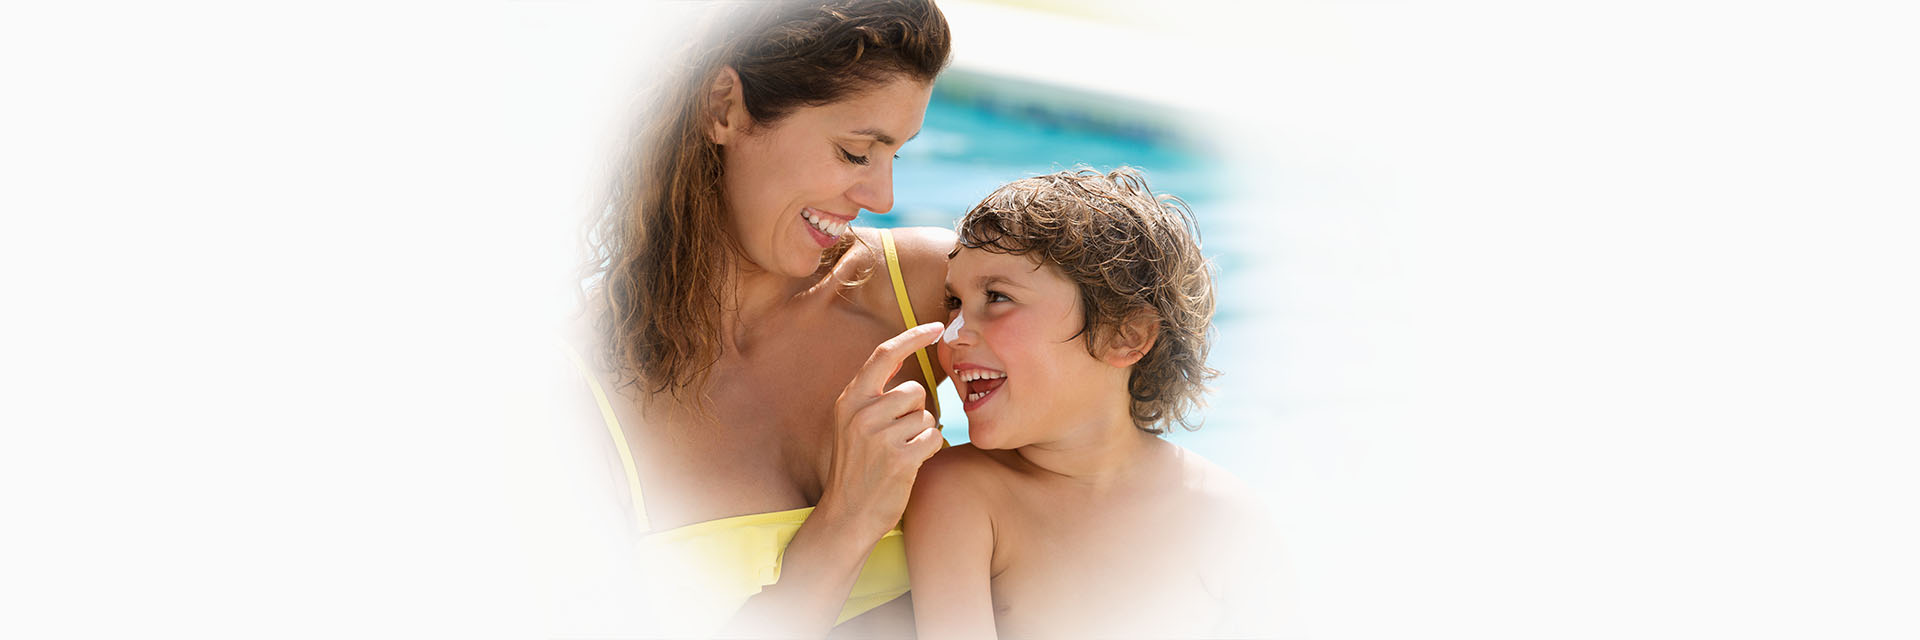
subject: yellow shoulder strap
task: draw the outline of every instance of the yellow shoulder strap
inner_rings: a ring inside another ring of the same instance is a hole
[[[899,266],[898,254],[890,229],[879,229],[887,265],[896,299],[906,328],[910,328],[920,325],[914,315]],[[934,402],[934,411],[938,413],[938,402],[936,392],[937,382],[925,347],[915,352],[927,384],[927,389]]]
[[[630,494],[638,531],[644,534],[650,530],[636,465],[627,440],[618,422],[608,397],[597,379],[581,357],[569,346],[562,345],[569,359],[584,377],[598,404],[604,421],[621,462]]]

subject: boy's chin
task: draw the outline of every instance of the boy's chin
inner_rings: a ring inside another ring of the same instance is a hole
[[[1022,445],[1016,442],[1012,442],[1010,438],[1002,437],[990,430],[973,431],[969,432],[969,441],[976,448],[986,450],[1006,450],[1015,449]]]

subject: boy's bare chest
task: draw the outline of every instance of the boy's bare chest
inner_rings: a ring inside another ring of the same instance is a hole
[[[1200,548],[1206,544],[1207,528],[1192,512],[1169,500],[1143,500],[1106,508],[1065,500],[1057,502],[1039,501],[1003,512],[1006,517],[996,519],[996,574],[991,581],[997,626],[1003,636],[1040,637],[1187,637],[1206,634],[1223,613],[1216,587],[1209,578],[1216,573]]]

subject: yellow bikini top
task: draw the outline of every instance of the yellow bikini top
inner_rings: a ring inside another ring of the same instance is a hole
[[[814,507],[715,519],[662,531],[650,531],[634,457],[603,387],[578,355],[569,349],[567,354],[585,378],[595,398],[623,468],[638,530],[647,532],[641,543],[666,549],[705,574],[703,582],[723,592],[718,596],[731,600],[730,611],[779,578],[781,558],[787,546]],[[902,530],[897,525],[879,540],[858,576],[836,625],[899,597],[909,589]],[[917,325],[898,265],[898,256],[890,229],[880,229],[886,264],[906,328]],[[937,386],[928,355],[924,349],[915,352],[930,391]]]

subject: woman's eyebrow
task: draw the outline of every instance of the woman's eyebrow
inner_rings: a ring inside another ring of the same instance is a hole
[[[874,139],[884,145],[891,146],[896,145],[896,139],[892,136],[876,128],[868,128],[858,129],[850,132],[851,135],[858,136],[869,137]],[[908,137],[908,141],[915,139],[921,133],[916,131],[913,135]]]

